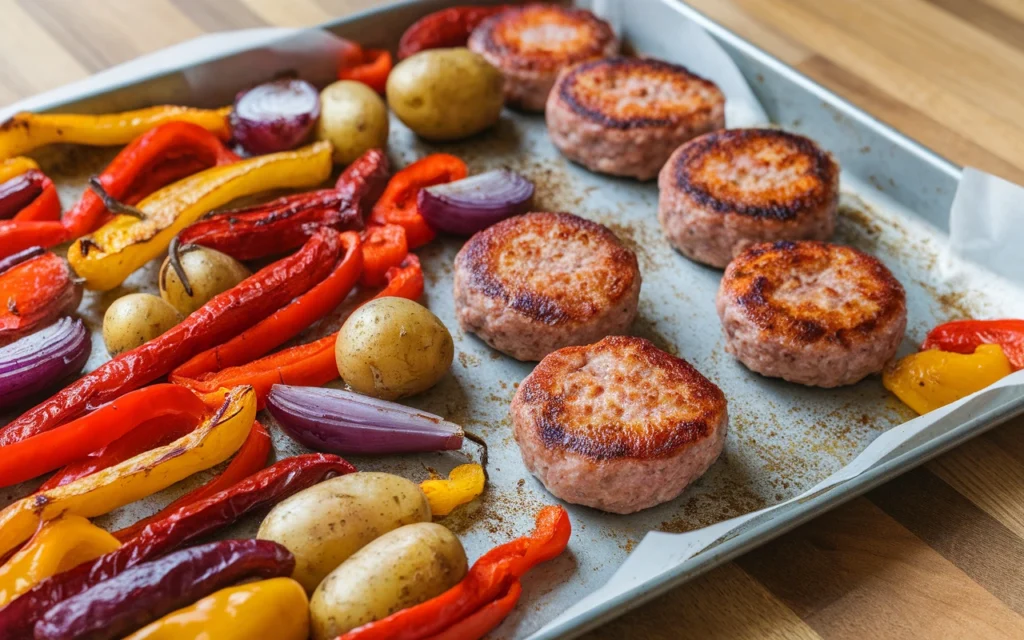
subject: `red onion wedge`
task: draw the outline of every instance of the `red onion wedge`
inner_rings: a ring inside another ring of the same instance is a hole
[[[0,348],[0,409],[7,408],[31,397],[35,394],[50,388],[68,377],[81,371],[89,356],[91,349],[91,338],[82,321],[76,318],[64,317],[51,325]]]
[[[437,416],[398,404],[339,389],[294,386],[277,384],[273,386],[268,398],[267,408],[284,430],[293,438],[302,444],[316,450],[338,453],[359,454],[387,454],[452,450],[461,449],[464,435],[462,428]]]
[[[417,202],[419,211],[433,228],[452,234],[468,236],[484,229],[501,220],[528,211],[534,194],[534,184],[526,178],[512,171],[502,169],[489,171],[453,182],[420,189]]]
[[[309,138],[320,114],[320,93],[308,82],[297,79],[281,79],[259,85],[237,95],[230,118],[233,137],[243,150],[254,155],[284,151],[298,147]]]

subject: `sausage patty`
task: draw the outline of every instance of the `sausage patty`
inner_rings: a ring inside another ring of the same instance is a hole
[[[502,71],[505,77],[505,98],[508,105],[531,111],[543,111],[547,97],[561,68],[578,62],[613,55],[618,52],[619,43],[610,25],[587,10],[571,8],[548,4],[532,4],[501,12],[483,21],[470,36],[468,46]]]
[[[563,348],[544,358],[518,388],[510,407],[515,437],[527,468],[557,497],[571,503],[580,504],[615,513],[632,513],[673,499],[711,466],[723,449],[728,423],[726,400],[721,390],[685,361],[657,349],[651,342],[637,337],[613,336],[589,346]]]
[[[827,240],[835,229],[839,191],[839,167],[829,154],[809,138],[773,129],[738,129],[713,132],[686,143],[673,154],[659,175],[659,220],[668,239],[678,250],[691,259],[719,268],[725,267],[733,257],[751,244],[781,240]]]
[[[716,305],[726,338],[726,349],[754,372],[810,386],[834,387],[856,383],[869,374],[879,372],[896,353],[907,323],[905,290],[885,265],[875,258],[850,247],[812,241],[781,241],[756,245],[735,258],[726,270],[719,289]]]
[[[565,346],[591,343],[607,335],[624,332],[636,316],[641,280],[636,257],[604,226],[568,213],[531,213],[508,219],[474,235],[462,248],[455,259],[454,294],[457,318],[463,330],[475,333],[490,346],[519,360],[539,360],[552,351]]]
[[[577,64],[563,71],[550,94],[546,106],[546,119],[549,133],[555,145],[569,158],[593,171],[648,180],[654,178],[676,148],[696,136],[724,127],[724,95],[714,83],[692,74],[684,67],[653,59],[615,57]]]

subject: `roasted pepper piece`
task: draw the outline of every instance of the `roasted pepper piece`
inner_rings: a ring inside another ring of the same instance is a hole
[[[474,613],[428,639],[429,640],[477,640],[484,637],[499,625],[514,609],[522,593],[522,587],[520,582],[516,580],[510,584],[506,593],[495,600],[485,605]]]
[[[29,204],[20,210],[14,217],[13,221],[17,223],[34,222],[55,222],[61,220],[61,206],[56,187],[48,177],[42,176],[41,183],[42,189],[39,195]]]
[[[371,213],[370,222],[375,225],[396,224],[405,227],[409,248],[414,249],[427,243],[436,235],[418,210],[417,197],[420,190],[427,187],[459,180],[466,177],[468,172],[467,166],[460,158],[447,154],[432,154],[413,163],[395,174]]]
[[[922,346],[922,350],[931,349],[967,354],[974,353],[977,346],[984,344],[999,344],[1015,371],[1024,368],[1024,320],[1016,319],[999,319],[997,320],[965,320],[949,322],[935,327],[928,335]]]
[[[0,259],[11,256],[34,247],[51,247],[70,240],[71,236],[62,223],[58,221],[10,221],[0,221]]]
[[[299,583],[289,578],[276,578],[225,589],[203,599],[191,606],[172,613],[129,636],[124,640],[204,640],[210,638],[221,640],[249,640],[266,636],[268,629],[272,629],[275,640],[307,640],[309,632],[309,607],[305,591]]]
[[[120,548],[118,540],[108,532],[92,524],[85,518],[75,515],[66,515],[43,525],[22,548],[17,551],[0,569],[0,608],[45,579]]]
[[[922,351],[904,358],[887,367],[883,373],[883,385],[902,401],[919,414],[927,413],[967,396],[986,387],[1011,373],[1011,365],[999,345],[985,344],[978,346],[972,355],[933,350]]]
[[[40,170],[38,163],[28,157],[20,156],[0,161],[0,183],[5,182],[16,176],[23,174],[30,170]]]
[[[81,300],[82,290],[64,260],[55,254],[37,249],[29,249],[20,255],[12,256],[5,262],[11,266],[0,273],[0,346],[8,344],[74,311]]]
[[[473,30],[486,18],[507,9],[510,5],[497,5],[493,6],[458,6],[431,13],[417,21],[404,32],[399,42],[398,53],[399,59],[404,59],[420,51],[428,49],[458,47],[466,46],[469,37]]]
[[[0,486],[10,486],[31,479],[62,466],[81,459],[116,440],[148,420],[161,416],[174,416],[192,420],[196,426],[200,423],[206,410],[204,403],[189,390],[173,384],[158,384],[129,393],[83,417],[33,437],[0,448]]]
[[[39,524],[67,514],[95,517],[159,491],[192,474],[209,468],[226,459],[241,446],[255,418],[255,397],[250,387],[238,387],[228,392],[220,409],[193,432],[169,445],[156,449],[94,474],[54,489],[29,496],[0,511],[0,555],[5,554],[30,537]]]
[[[384,619],[367,624],[340,636],[339,640],[365,640],[373,638],[396,640],[418,640],[439,634],[483,609],[488,605],[507,597],[512,584],[518,581],[531,567],[558,556],[565,548],[571,534],[571,525],[566,511],[561,506],[549,506],[542,509],[536,517],[536,528],[530,536],[519,538],[489,551],[476,561],[462,581],[444,593],[421,604],[399,611]]]
[[[80,415],[90,406],[96,406],[162,377],[193,356],[240,333],[307,290],[325,277],[338,259],[342,244],[334,231],[325,230],[310,238],[301,250],[266,267],[233,288],[215,297],[170,330],[137,348],[119,355],[69,385],[49,399],[31,409],[0,430],[0,447],[46,431]]]
[[[343,56],[338,72],[338,80],[351,80],[364,83],[382,96],[385,92],[387,78],[393,66],[393,60],[390,52],[383,49],[364,49],[355,44],[357,51],[346,52]]]
[[[129,567],[162,555],[192,540],[222,528],[248,513],[266,508],[302,490],[331,477],[354,472],[354,467],[338,456],[330,454],[308,454],[285,459],[206,500],[185,506],[166,518],[150,525],[115,551],[44,580],[0,610],[0,627],[12,638],[31,637],[33,625],[52,606],[122,572]]]
[[[386,274],[391,267],[399,266],[408,254],[408,244],[405,231],[400,225],[387,225],[369,227],[364,233],[363,242],[363,272],[359,283],[365,287],[375,287],[380,286],[386,282]]]
[[[113,640],[132,632],[164,615],[237,582],[257,578],[264,579],[289,576],[295,568],[295,558],[289,550],[274,541],[247,539],[215,542],[175,552],[159,559],[137,565],[122,573],[52,607],[35,626],[34,637],[38,640],[53,640],[88,637],[93,640]]]
[[[32,169],[0,183],[0,219],[31,220],[58,220],[60,216],[59,200],[56,200],[56,190],[51,180],[37,169]],[[48,199],[39,200],[47,189],[50,193]],[[52,205],[56,201],[56,208]]]
[[[18,156],[45,145],[56,143],[68,143],[95,146],[109,146],[126,145],[143,133],[161,124],[172,121],[192,122],[209,130],[225,141],[230,137],[228,118],[230,108],[209,110],[167,105],[114,114],[94,115],[18,113],[0,125],[0,160]]]
[[[420,486],[426,496],[431,507],[431,513],[435,516],[447,516],[458,506],[468,503],[483,493],[486,479],[483,467],[478,464],[464,464],[456,467],[450,472],[447,479],[432,479],[422,482]]]
[[[332,146],[326,142],[319,142],[302,149],[255,157],[224,166],[211,168],[177,182],[156,192],[139,203],[138,210],[142,217],[119,215],[92,234],[73,243],[68,252],[68,259],[79,276],[84,277],[88,288],[106,291],[117,286],[135,270],[164,252],[175,235],[210,211],[240,197],[277,188],[316,186],[330,175]]]

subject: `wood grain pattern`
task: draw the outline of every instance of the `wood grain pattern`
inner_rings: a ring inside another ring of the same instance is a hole
[[[1018,419],[670,593],[591,634],[590,638],[903,638],[1024,637],[1024,580],[1019,569],[1024,559],[1024,421]],[[689,0],[700,10],[880,118],[958,163],[972,165],[1024,183],[1024,19],[1024,2],[1013,0]],[[0,105],[60,85],[133,57],[210,31],[268,25],[303,26],[384,3],[371,0],[0,0]]]

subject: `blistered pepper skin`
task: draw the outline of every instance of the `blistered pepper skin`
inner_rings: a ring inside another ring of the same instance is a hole
[[[962,354],[931,349],[912,354],[887,367],[883,374],[883,385],[918,414],[924,414],[944,406],[982,389],[1010,374],[1012,370],[1010,363],[1000,346],[993,344],[978,345],[973,354]]]

